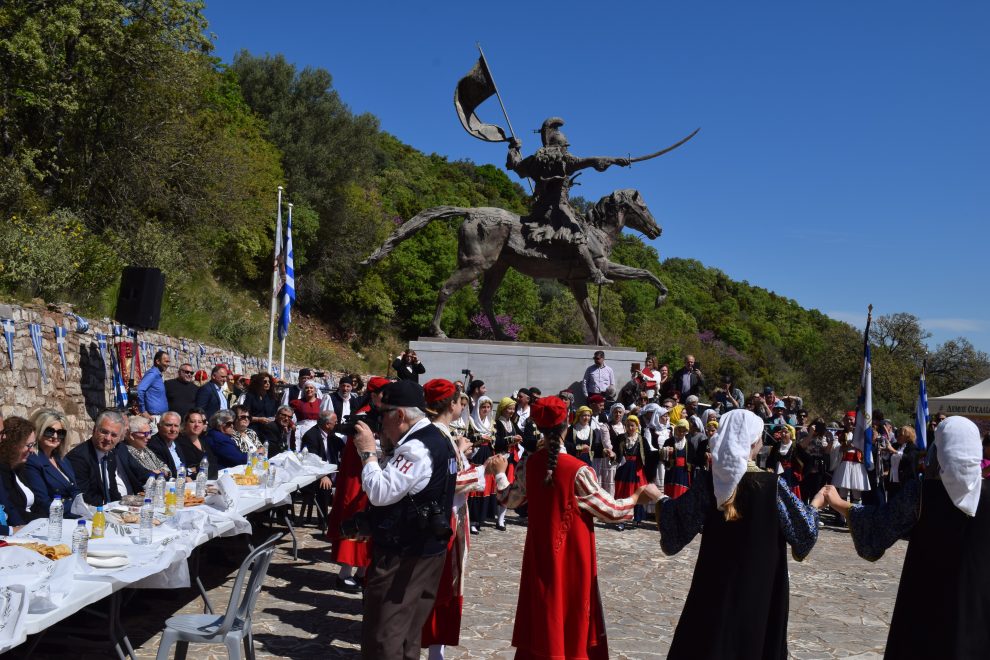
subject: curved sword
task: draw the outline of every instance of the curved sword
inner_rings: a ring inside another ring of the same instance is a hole
[[[690,140],[700,131],[700,127],[689,135],[678,142],[666,148],[651,154],[629,159],[630,164],[632,163],[644,161],[661,156],[677,148]]]

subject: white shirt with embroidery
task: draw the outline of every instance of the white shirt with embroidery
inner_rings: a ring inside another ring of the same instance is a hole
[[[414,495],[425,489],[430,480],[433,468],[430,453],[421,441],[407,437],[432,423],[425,417],[415,423],[400,440],[392,457],[383,468],[375,461],[365,464],[362,470],[362,487],[372,505],[380,507],[396,503],[408,495]]]

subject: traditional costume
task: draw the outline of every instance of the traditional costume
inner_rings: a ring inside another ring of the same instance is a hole
[[[494,446],[496,435],[496,424],[492,415],[482,418],[479,412],[483,403],[493,404],[492,399],[486,396],[481,396],[471,415],[470,436],[474,445],[473,451],[469,459],[473,465],[483,465],[489,458],[495,454]],[[470,491],[468,504],[471,522],[470,527],[471,533],[478,534],[483,526],[494,506],[495,484],[494,476],[486,475],[484,489]]]
[[[866,467],[863,462],[863,449],[852,444],[852,432],[847,432],[841,448],[840,461],[833,474],[832,485],[839,489],[843,497],[851,497],[859,500],[860,493],[870,489]]]
[[[990,488],[980,471],[982,451],[979,429],[968,419],[954,415],[941,422],[936,429],[933,447],[937,448],[937,466],[931,466],[924,480],[912,479],[903,484],[898,495],[881,506],[854,506],[849,512],[849,528],[857,553],[866,560],[875,561],[900,538],[909,538],[886,645],[885,658],[986,658],[990,656],[990,564]]]
[[[633,499],[612,499],[598,484],[590,467],[566,453],[557,453],[554,468],[549,453],[552,443],[527,457],[517,471],[516,481],[510,485],[504,475],[498,475],[499,501],[511,509],[528,502],[530,524],[527,530],[512,643],[517,649],[516,660],[547,660],[553,658],[580,660],[608,658],[607,640],[598,583],[593,518],[611,522],[627,520],[633,514]],[[544,397],[532,405],[532,414],[538,427],[546,433],[553,433],[564,424],[567,416],[566,403],[557,397]]]
[[[786,636],[789,598],[785,543],[791,545],[794,559],[803,560],[813,547],[818,535],[818,511],[802,503],[778,477],[758,468],[751,458],[763,431],[763,421],[749,410],[731,410],[721,418],[719,431],[712,439],[712,467],[683,497],[663,501],[659,522],[662,552],[675,555],[705,527],[692,582],[669,652],[669,659],[787,658]]]
[[[802,474],[796,469],[796,454],[797,446],[793,439],[793,435],[789,435],[786,439],[777,445],[771,450],[766,467],[783,480],[797,497],[801,497],[800,483]],[[795,429],[791,426],[787,426],[788,432],[793,434]]]
[[[564,444],[568,453],[590,466],[592,465],[592,445],[595,433],[590,423],[582,423],[582,417],[585,413],[590,416],[593,410],[586,406],[581,406],[576,411],[574,424],[569,427]],[[601,444],[599,435],[599,445]]]
[[[620,437],[625,433],[623,419],[625,408],[621,403],[616,403],[611,407],[608,415],[610,423],[599,425],[602,441],[602,451],[599,456],[594,446],[593,451],[592,466],[602,488],[607,491],[610,495],[614,495],[614,480],[617,457],[616,453]],[[606,450],[613,453],[611,457],[606,455]]]
[[[665,442],[663,446],[670,450],[667,460],[667,468],[663,487],[665,496],[675,498],[679,497],[689,491],[691,483],[690,469],[688,464],[689,446],[687,438],[687,433],[690,428],[690,424],[686,419],[682,419],[674,425],[674,436]]]
[[[467,502],[469,493],[484,490],[485,470],[484,465],[472,466],[463,453],[458,450],[456,438],[451,427],[462,424],[459,418],[452,422],[451,426],[435,421],[435,425],[450,442],[457,461],[457,474],[451,516],[451,526],[453,533],[448,542],[444,566],[433,609],[424,625],[421,640],[423,647],[429,647],[429,659],[434,660],[444,658],[444,646],[458,646],[463,606],[463,589],[469,543],[469,516]],[[452,382],[435,378],[424,385],[424,393],[428,407],[455,394],[455,388]]]

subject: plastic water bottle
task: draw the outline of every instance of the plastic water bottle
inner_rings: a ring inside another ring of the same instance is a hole
[[[80,519],[72,535],[72,539],[71,550],[73,554],[78,554],[85,560],[88,550],[88,540],[89,534],[87,529],[85,520]]]
[[[156,477],[155,489],[153,499],[153,506],[154,510],[159,511],[164,510],[165,506],[165,491],[166,481],[163,474],[159,473]]]
[[[208,456],[204,455],[199,465],[199,473],[205,474],[207,479],[209,479],[208,472],[209,474],[209,461]]]
[[[105,537],[106,519],[105,514],[102,506],[98,506],[93,516],[91,531],[91,538],[96,539]]]
[[[207,472],[200,468],[195,480],[195,494],[197,498],[204,498],[206,494],[207,484]]]
[[[267,458],[269,455],[269,442],[265,441],[263,446],[264,448],[264,454]]]
[[[154,512],[151,498],[145,498],[144,503],[140,510],[140,521],[139,538],[138,542],[141,544],[152,544],[152,539]]]
[[[177,469],[177,474],[175,482],[176,508],[180,509],[184,508],[186,472],[184,464],[180,463]]]
[[[64,505],[60,495],[55,495],[50,507],[48,534],[48,539],[49,543],[54,544],[60,543],[62,535],[62,524],[64,512]]]
[[[266,488],[271,489],[275,488],[276,484],[276,467],[271,465],[267,472],[266,481]],[[267,460],[266,463],[267,466]]]

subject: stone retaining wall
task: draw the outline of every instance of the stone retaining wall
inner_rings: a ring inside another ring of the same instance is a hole
[[[110,351],[116,351],[117,342],[130,342],[129,337],[113,337],[113,324],[109,319],[88,320],[89,329],[84,332],[77,331],[77,320],[64,308],[47,308],[41,304],[22,306],[0,304],[0,319],[12,319],[15,324],[15,337],[13,343],[13,367],[9,361],[7,341],[0,335],[0,412],[5,417],[16,415],[27,417],[38,407],[50,407],[62,410],[67,415],[70,425],[70,443],[74,444],[90,435],[94,417],[104,409],[115,406]],[[145,352],[152,353],[160,348],[172,355],[172,366],[165,379],[174,378],[179,364],[185,362],[208,371],[216,364],[221,362],[232,365],[237,373],[254,373],[263,369],[261,357],[247,356],[215,346],[203,345],[205,352],[200,349],[200,342],[149,331],[139,333],[138,341],[147,343],[147,351],[141,351],[141,365],[145,366]],[[42,339],[42,354],[47,380],[43,378],[29,329],[31,323],[39,323]],[[65,346],[66,368],[62,366],[54,330],[56,324],[66,329]],[[107,360],[101,354],[97,338],[99,332],[107,336]],[[297,367],[286,365],[292,381]]]

